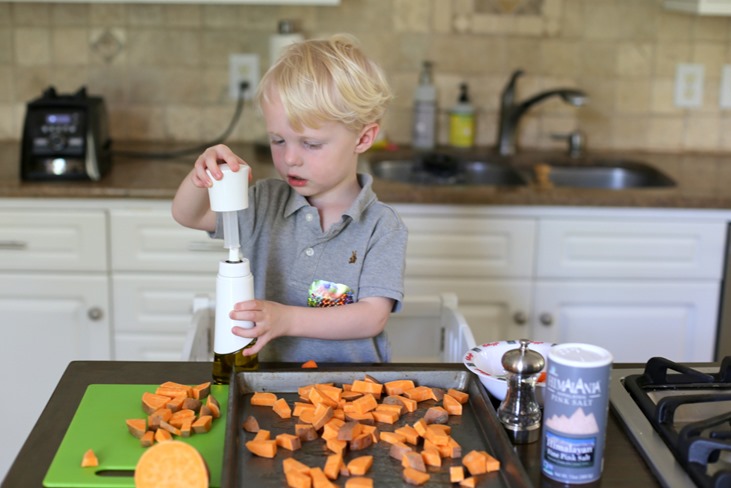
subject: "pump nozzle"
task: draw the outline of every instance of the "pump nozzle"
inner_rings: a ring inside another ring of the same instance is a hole
[[[223,222],[224,247],[229,250],[228,262],[241,262],[241,257],[239,252],[240,246],[238,223],[236,211],[226,211],[221,213]]]

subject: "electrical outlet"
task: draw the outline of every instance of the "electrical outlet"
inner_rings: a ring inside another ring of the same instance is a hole
[[[259,78],[259,56],[256,54],[230,54],[229,61],[229,95],[231,99],[238,99],[239,93],[239,86],[242,81],[248,81],[249,85],[248,89],[244,95],[245,100],[250,100],[255,92]]]
[[[720,89],[719,98],[719,102],[720,108],[728,109],[731,108],[731,65],[725,64],[727,65],[723,65],[721,77]]]
[[[675,92],[675,106],[685,108],[694,108],[701,107],[703,102],[704,68],[703,64],[693,64],[679,63],[676,69]]]

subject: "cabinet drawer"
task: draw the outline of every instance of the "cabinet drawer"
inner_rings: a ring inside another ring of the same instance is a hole
[[[725,240],[727,227],[725,222],[659,221],[595,220],[542,220],[539,225],[537,268],[537,277],[662,278],[720,279],[723,269]]]
[[[447,276],[470,277],[527,277],[532,275],[534,259],[535,220],[529,219],[496,219],[480,217],[401,215],[409,230],[406,275],[414,277],[443,277]]]
[[[78,271],[104,271],[108,269],[107,263],[106,214],[102,211],[60,210],[34,210],[15,209],[11,210],[0,210],[0,269],[7,270]]]
[[[205,232],[185,228],[173,220],[169,210],[156,209],[146,210],[136,209],[132,210],[111,210],[111,232],[113,245],[112,252],[112,268],[116,271],[146,271],[207,272],[215,275],[220,260],[227,258],[227,252],[223,246],[223,240],[209,238]]]

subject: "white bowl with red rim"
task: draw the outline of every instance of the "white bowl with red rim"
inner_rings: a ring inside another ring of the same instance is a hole
[[[463,358],[463,362],[468,369],[477,375],[482,383],[491,395],[501,401],[505,398],[507,391],[507,372],[502,365],[502,357],[507,351],[520,348],[520,340],[511,340],[507,341],[499,341],[486,343],[475,347],[466,352]],[[556,344],[547,342],[529,341],[529,349],[537,352],[543,356],[546,363],[549,350]],[[545,365],[536,382],[536,399],[539,405],[543,406],[543,392],[545,388]]]

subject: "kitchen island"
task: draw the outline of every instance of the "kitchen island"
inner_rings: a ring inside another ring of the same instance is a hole
[[[67,428],[89,384],[158,384],[169,380],[192,384],[202,383],[210,380],[211,364],[203,362],[152,362],[76,361],[70,363],[53,394],[2,484],[2,488],[30,488],[41,487],[46,472],[65,434]],[[634,486],[650,487],[658,485],[649,469],[622,429],[615,416],[611,414],[609,418],[606,441],[604,473],[600,481],[589,486],[600,486],[604,488]],[[524,446],[519,446],[516,450],[534,486],[563,486],[541,476],[539,462],[540,442]],[[282,364],[261,364],[261,370],[272,370],[298,366]],[[383,366],[366,364],[353,369],[376,370]]]

